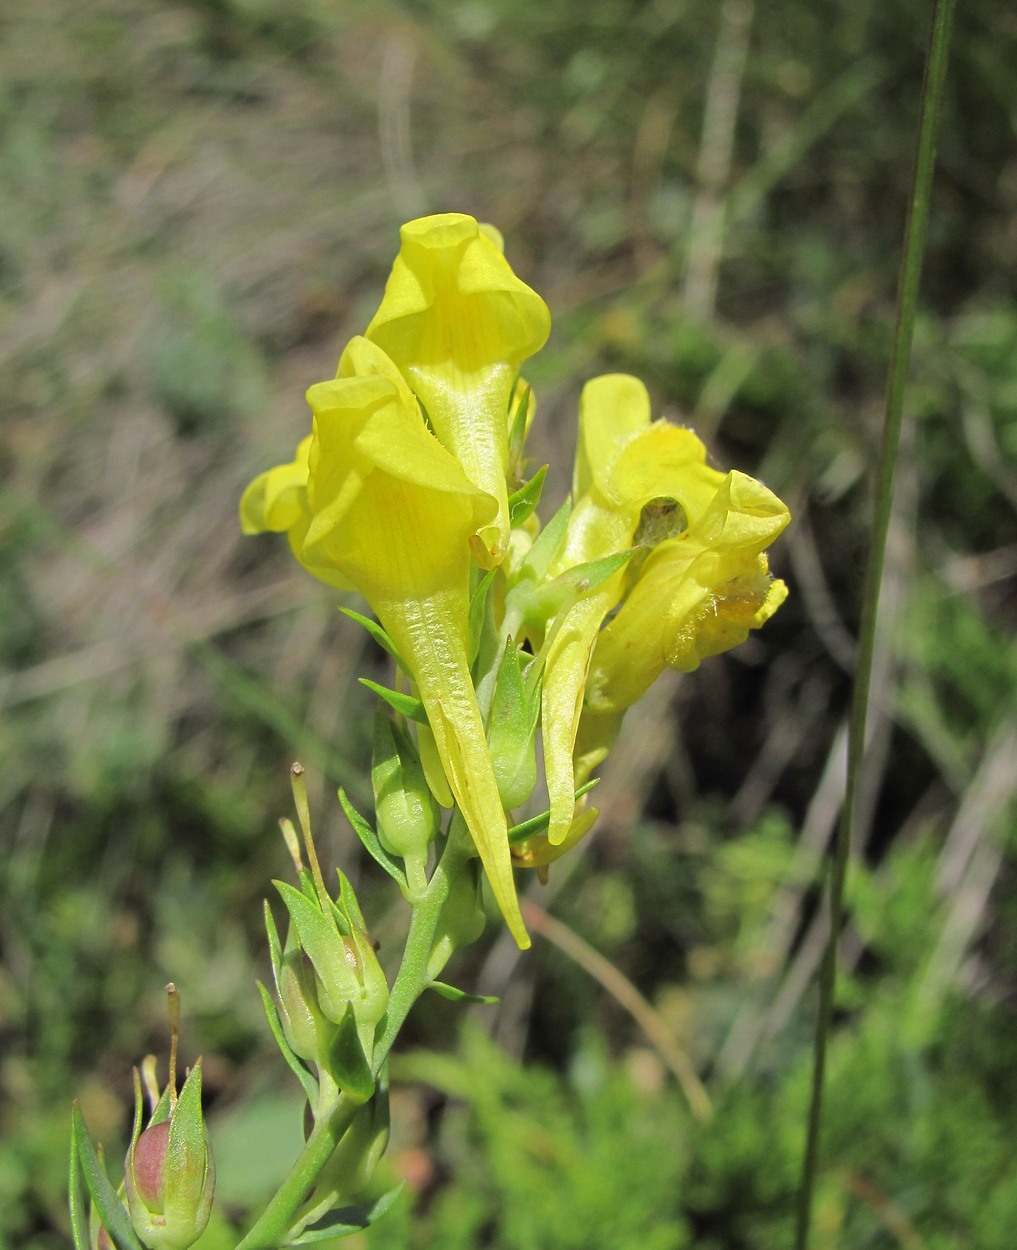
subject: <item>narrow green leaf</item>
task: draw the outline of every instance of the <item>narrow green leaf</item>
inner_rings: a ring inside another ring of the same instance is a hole
[[[519,526],[529,518],[539,504],[549,465],[544,465],[526,482],[510,495],[508,501],[511,527]]]
[[[342,607],[338,609],[346,616],[362,626],[378,644],[391,656],[404,671],[408,671],[402,662],[393,642],[387,633],[379,623],[364,615],[350,608]]]
[[[317,1098],[318,1090],[317,1082],[307,1067],[291,1048],[283,1031],[276,1004],[267,988],[260,981],[256,983],[261,996],[263,1005],[270,1030],[284,1059],[299,1081],[309,1102],[313,1104]]]
[[[550,813],[549,809],[510,828],[508,832],[508,840],[510,845],[516,845],[541,832],[548,827],[550,820]],[[575,796],[576,801],[599,784],[600,778],[594,778],[576,791]]]
[[[469,647],[468,658],[471,666],[477,657],[483,637],[489,593],[498,569],[490,569],[482,579],[471,597],[469,608]]]
[[[439,994],[443,998],[456,1003],[469,1003],[489,1005],[497,1004],[500,1000],[497,996],[489,996],[472,994],[446,983],[438,981],[431,981],[427,987]]]
[[[341,805],[351,825],[364,847],[374,860],[404,889],[408,888],[405,872],[397,862],[382,846],[374,829],[350,802],[344,790],[340,787],[338,794]]]
[[[354,1010],[351,1003],[347,1007],[330,1048],[328,1068],[342,1091],[354,1102],[365,1103],[373,1094],[376,1082],[360,1041]]]
[[[389,1209],[405,1187],[400,1184],[376,1200],[335,1210],[303,1231],[299,1236],[286,1242],[286,1247],[298,1247],[329,1239],[345,1237],[362,1231],[371,1225]]]
[[[97,1209],[100,1219],[119,1250],[145,1250],[134,1229],[127,1211],[105,1172],[89,1136],[79,1107],[75,1105],[72,1111],[72,1149],[76,1150],[89,1194]]]
[[[390,689],[370,679],[361,677],[359,682],[372,691],[387,703],[395,710],[407,718],[425,724],[429,723],[421,700],[412,696]]]
[[[620,552],[572,567],[554,579],[548,588],[548,592],[565,590],[571,593],[578,592],[584,595],[597,588],[627,563],[634,553],[634,549],[630,548]]]
[[[81,1172],[73,1122],[70,1149],[70,1163],[68,1191],[70,1220],[74,1245],[74,1250],[91,1250],[90,1237],[84,1203],[81,1180]]]
[[[520,398],[514,415],[509,437],[509,464],[517,471],[521,463],[527,430],[527,421],[532,394],[531,388],[527,387]],[[518,381],[518,376],[512,388],[509,409],[515,397]]]
[[[562,505],[542,530],[534,542],[521,566],[517,582],[530,577],[539,582],[546,576],[547,571],[562,545],[572,508],[571,498],[566,498]]]

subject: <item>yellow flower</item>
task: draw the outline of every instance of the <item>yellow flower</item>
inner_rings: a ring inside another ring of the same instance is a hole
[[[688,466],[686,462],[701,445],[687,431],[665,425],[650,426],[650,399],[642,383],[629,375],[608,375],[588,381],[580,399],[579,436],[573,482],[574,505],[562,549],[549,569],[550,576],[631,547],[642,507]],[[562,846],[572,834],[575,784],[573,756],[590,662],[597,635],[607,614],[617,605],[624,591],[626,574],[623,568],[567,608],[563,619],[554,623],[555,632],[547,656],[542,699],[542,723],[546,774],[551,816],[546,838],[551,847]]]
[[[551,816],[546,839],[552,848],[571,837],[574,790],[603,758],[625,709],[647,689],[666,665],[694,667],[700,657],[733,647],[775,610],[786,594],[782,583],[771,583],[761,552],[788,522],[787,508],[764,487],[739,473],[723,474],[705,464],[705,447],[691,431],[664,421],[651,422],[650,399],[641,381],[626,375],[607,375],[587,383],[580,404],[580,433],[573,483],[576,502],[563,545],[550,574],[636,546],[631,562],[570,608],[549,648],[543,690],[542,724]],[[681,570],[695,566],[687,581],[679,568],[680,552],[689,554]],[[601,624],[620,601],[622,605],[608,627]]]
[[[299,443],[292,461],[263,472],[250,483],[242,495],[239,508],[242,533],[250,535],[266,532],[286,532],[294,556],[303,564],[302,547],[310,519],[307,495],[308,457],[313,436],[308,435]],[[347,580],[336,571],[321,570],[317,575],[330,584],[346,590],[352,589]]]
[[[663,539],[649,551],[620,610],[598,636],[587,678],[584,705],[576,749],[576,769],[579,780],[585,780],[610,749],[626,709],[638,700],[666,668],[692,672],[704,658],[725,652],[745,641],[750,630],[761,627],[787,597],[786,585],[770,576],[764,551],[791,519],[786,506],[762,484],[734,470],[723,477],[705,511],[689,510],[687,529]],[[670,494],[681,503],[680,483]]]
[[[500,236],[468,216],[448,213],[414,220],[401,228],[401,250],[394,264],[381,304],[366,333],[396,364],[423,405],[439,441],[457,458],[471,482],[497,500],[496,514],[474,547],[475,558],[486,568],[499,564],[505,555],[510,529],[507,501],[508,410],[519,365],[543,346],[550,329],[549,311],[539,296],[515,276],[502,254]]]
[[[368,601],[412,675],[425,710],[445,776],[470,831],[501,910],[520,946],[528,945],[513,882],[507,830],[468,664],[470,539],[495,516],[496,502],[468,479],[454,456],[430,433],[406,384],[376,346],[355,339],[340,362],[338,378],[311,387],[306,396],[314,414],[314,433],[305,456],[259,477],[245,493],[242,509],[245,530],[286,529],[303,566],[330,584],[353,587]],[[306,464],[303,488],[300,482],[301,462]]]

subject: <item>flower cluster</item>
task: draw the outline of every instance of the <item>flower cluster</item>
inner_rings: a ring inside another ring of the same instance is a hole
[[[736,645],[775,611],[787,592],[769,574],[764,551],[789,521],[785,504],[752,478],[710,468],[703,445],[690,430],[651,417],[649,398],[640,381],[620,374],[593,379],[583,391],[572,497],[542,528],[536,514],[543,474],[521,481],[522,449],[535,406],[518,370],[546,341],[551,323],[545,303],[507,265],[498,233],[463,214],[443,214],[408,222],[380,307],[364,332],[345,347],[334,379],[310,387],[313,432],[298,445],[293,461],[257,476],[243,495],[240,512],[244,532],[285,531],[296,559],[318,579],[366,598],[409,686],[402,694],[388,693],[407,723],[394,725],[387,756],[426,779],[427,799],[417,809],[427,824],[431,802],[459,809],[502,913],[519,945],[528,945],[513,881],[513,866],[545,866],[586,833],[596,814],[577,793],[606,756],[624,714],[666,667],[691,671],[702,659]],[[536,784],[538,729],[547,787],[546,815],[516,824],[512,810],[529,802]]]

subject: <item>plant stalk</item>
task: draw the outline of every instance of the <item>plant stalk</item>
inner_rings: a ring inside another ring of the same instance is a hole
[[[895,322],[888,373],[883,434],[879,460],[872,535],[864,586],[857,667],[851,708],[845,800],[837,830],[828,884],[829,933],[822,966],[810,1107],[797,1210],[795,1250],[807,1250],[820,1143],[827,1048],[836,990],[838,940],[843,920],[843,899],[863,760],[879,601],[893,500],[894,476],[903,422],[904,401],[926,238],[937,141],[955,0],[935,0],[923,82],[916,157],[903,246]]]

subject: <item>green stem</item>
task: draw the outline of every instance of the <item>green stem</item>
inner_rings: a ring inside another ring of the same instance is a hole
[[[340,1095],[331,1114],[318,1119],[287,1177],[255,1224],[237,1246],[237,1250],[276,1250],[284,1244],[300,1209],[318,1176],[337,1146],[359,1107]]]
[[[888,377],[882,445],[879,459],[874,521],[865,582],[859,640],[859,653],[851,706],[846,793],[836,837],[829,882],[829,932],[822,965],[809,1120],[798,1199],[795,1249],[804,1250],[808,1246],[814,1185],[818,1163],[827,1045],[835,1000],[838,944],[843,918],[843,898],[864,753],[867,713],[871,682],[879,600],[892,507],[894,475],[902,428],[904,402],[926,236],[938,130],[955,0],[935,0],[923,85],[916,158],[903,248],[894,331]]]
[[[422,896],[413,905],[413,913],[400,968],[391,990],[382,1032],[376,1041],[373,1060],[375,1071],[380,1071],[409,1012],[432,979],[428,967],[435,942],[441,913],[458,873],[462,871],[467,861],[476,854],[461,814],[456,810],[450,823],[448,839],[443,853]]]

